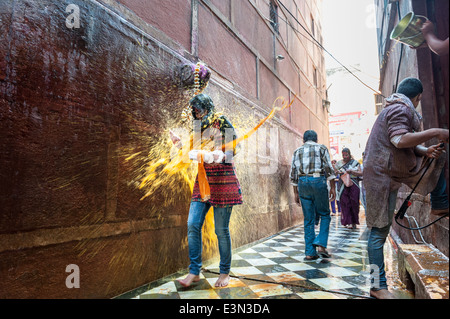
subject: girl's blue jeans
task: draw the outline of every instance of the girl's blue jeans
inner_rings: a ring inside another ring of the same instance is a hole
[[[190,262],[190,274],[199,275],[202,265],[202,227],[207,213],[212,205],[208,202],[191,202],[188,220],[188,242]],[[229,230],[229,223],[232,210],[232,206],[224,208],[214,207],[214,217],[215,231],[218,241],[220,260],[219,268],[221,274],[227,274],[230,272],[232,251],[231,253],[231,240]]]

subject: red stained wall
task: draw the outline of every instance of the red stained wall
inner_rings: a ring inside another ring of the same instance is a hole
[[[69,29],[66,24],[66,2],[53,0],[33,1],[3,0],[0,10],[0,276],[2,283],[0,298],[108,298],[116,296],[177,271],[187,269],[186,223],[191,189],[182,175],[175,175],[170,181],[155,188],[151,195],[142,200],[147,188],[138,188],[147,167],[162,155],[155,150],[167,150],[166,141],[169,129],[190,98],[176,74],[178,65],[200,59],[212,69],[213,75],[206,92],[219,102],[219,107],[239,126],[239,114],[248,114],[247,120],[258,121],[267,114],[275,98],[295,99],[292,109],[276,116],[269,126],[279,130],[277,143],[280,149],[275,171],[269,175],[259,173],[268,163],[244,163],[237,168],[246,202],[233,210],[232,232],[234,248],[276,233],[301,222],[300,209],[296,206],[287,176],[292,152],[300,145],[301,133],[315,127],[320,135],[327,135],[328,117],[320,104],[325,92],[313,89],[309,63],[314,64],[325,78],[323,66],[313,58],[292,30],[284,26],[276,36],[263,14],[269,14],[266,1],[226,0],[199,1],[183,0],[167,1],[119,0],[90,1],[72,0],[80,8],[81,28]],[[65,286],[66,268],[71,263],[80,267],[81,285],[80,289],[70,289]],[[317,2],[294,1],[300,5],[290,5],[298,17],[308,16]],[[217,248],[205,250],[205,259],[217,255]],[[280,63],[275,61],[275,54],[283,54],[286,59]],[[251,192],[256,183],[262,192]]]

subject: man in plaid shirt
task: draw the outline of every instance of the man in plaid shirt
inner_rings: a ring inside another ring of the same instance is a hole
[[[334,200],[336,195],[335,186],[335,176],[328,149],[325,145],[317,144],[317,134],[314,130],[309,130],[304,133],[303,139],[304,145],[294,151],[291,168],[290,179],[294,189],[296,203],[302,206],[304,217],[305,243],[305,261],[315,260],[319,258],[331,258],[330,254],[326,250],[328,240],[330,220],[331,222],[329,201]],[[314,226],[316,213],[320,215],[320,231],[316,237]],[[327,180],[330,182],[330,197],[328,193]]]

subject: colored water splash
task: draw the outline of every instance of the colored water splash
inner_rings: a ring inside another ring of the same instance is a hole
[[[146,168],[145,167],[144,175],[139,185],[139,189],[144,189],[145,193],[140,200],[143,200],[154,193],[156,188],[175,186],[173,183],[181,178],[183,180],[188,183],[192,191],[194,185],[192,172],[189,169],[192,163],[186,158],[189,153],[183,150],[179,150],[175,156],[171,158],[169,149],[171,141],[169,140],[166,145],[167,148],[157,149],[152,149],[149,155],[150,158],[156,158],[153,153],[162,156],[154,162],[150,162]],[[138,155],[142,152],[132,155],[124,160],[128,161],[132,159],[134,155]]]
[[[190,195],[192,193],[197,173],[196,164],[191,162],[188,157],[192,136],[182,141],[183,148],[180,150],[175,150],[170,138],[166,138],[163,142],[152,148],[148,154],[141,152],[134,153],[125,158],[125,161],[132,161],[145,155],[148,161],[145,167],[139,169],[139,181],[138,188],[144,192],[141,198],[142,201],[156,193],[160,194],[159,189],[165,189],[169,196],[165,196],[161,199],[161,203],[167,204],[177,198],[171,190],[179,189],[180,182],[189,185]],[[287,103],[283,97],[278,97],[274,102],[271,110],[269,114],[255,125],[254,120],[247,117],[236,118],[235,124],[239,137],[234,141],[229,143],[223,147],[223,150],[236,147],[240,143],[248,139],[265,123],[274,117],[277,112],[280,112],[291,106],[293,102]],[[203,232],[204,255],[212,255],[215,250],[217,240],[214,230],[214,226],[213,207],[207,214],[205,220]],[[204,149],[204,145],[200,147],[194,145],[194,149]],[[245,131],[245,134],[239,134],[240,131]],[[183,246],[187,245],[186,241]],[[169,136],[168,131],[166,136]]]
[[[190,185],[191,191],[193,190],[195,176],[192,167],[192,163],[188,158],[192,137],[191,135],[189,140],[182,141],[183,148],[179,150],[173,156],[173,146],[171,140],[167,139],[156,148],[152,148],[146,158],[151,159],[144,171],[138,188],[146,192],[141,199],[142,200],[152,195],[158,187],[163,187],[170,188],[170,186],[177,186],[173,183],[181,179]],[[278,97],[273,103],[271,112],[255,126],[232,142],[228,143],[222,147],[223,151],[227,149],[234,149],[237,145],[251,136],[267,121],[273,118],[275,114],[291,106],[293,102],[287,103],[283,97]],[[142,156],[142,152],[137,152],[127,157],[124,161],[130,161],[139,156]],[[204,148],[204,145],[200,146],[194,146],[194,149]],[[281,101],[281,107],[275,105]]]
[[[253,128],[245,134],[239,137],[235,140],[231,142],[228,143],[222,147],[223,150],[228,149],[232,147],[233,149],[242,141],[247,139],[252,135],[267,121],[273,118],[276,113],[276,112],[280,112],[289,107],[293,104],[294,100],[294,98],[289,104],[285,101],[284,97],[278,97],[274,102],[272,106],[272,109],[268,116],[263,119]],[[281,101],[282,106],[280,107],[276,106],[277,102],[277,101]]]

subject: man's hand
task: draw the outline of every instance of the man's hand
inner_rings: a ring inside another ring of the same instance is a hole
[[[421,28],[421,32],[425,35],[431,32],[434,32],[434,24],[429,20],[428,20],[424,22]]]
[[[443,143],[435,145],[434,145],[427,148],[426,155],[429,158],[438,158],[442,153],[445,149]]]
[[[434,26],[432,22],[428,20],[427,21],[423,23],[421,30],[422,33],[430,50],[434,52],[436,54],[441,56],[444,55],[448,55],[449,51],[449,40],[448,36],[445,40],[438,39],[434,31]]]

